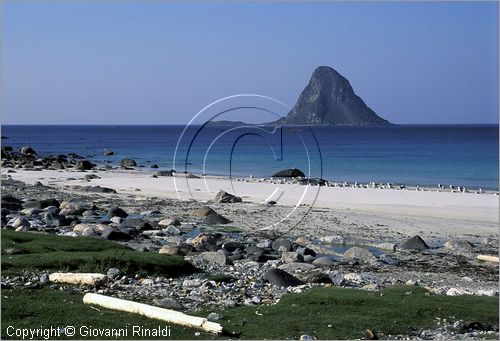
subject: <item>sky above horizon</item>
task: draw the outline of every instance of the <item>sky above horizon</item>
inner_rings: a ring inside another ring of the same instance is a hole
[[[317,65],[330,65],[349,80],[355,92],[380,116],[396,124],[443,124],[498,123],[498,2],[386,2],[240,3],[110,2],[27,2],[2,1],[1,99],[2,124],[185,124],[201,109],[217,99],[240,93],[253,93],[273,97],[293,107]],[[257,118],[249,117],[249,123]]]

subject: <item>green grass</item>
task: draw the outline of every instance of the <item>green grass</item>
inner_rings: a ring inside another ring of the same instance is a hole
[[[303,294],[284,295],[277,305],[267,306],[239,307],[219,312],[225,317],[221,322],[227,329],[241,331],[240,337],[246,339],[276,339],[291,338],[298,339],[303,333],[320,339],[343,339],[362,338],[366,329],[392,335],[409,333],[413,330],[437,327],[435,317],[445,318],[449,320],[460,319],[467,321],[479,321],[487,326],[498,325],[498,298],[491,297],[461,296],[454,297],[428,294],[424,289],[414,287],[394,287],[374,292],[343,288],[320,288],[312,289]]]
[[[187,328],[157,320],[148,319],[138,315],[112,311],[100,307],[96,310],[82,303],[83,294],[78,293],[52,290],[48,288],[41,289],[2,289],[2,322],[1,339],[19,339],[19,337],[7,335],[7,329],[10,325],[15,328],[40,328],[74,326],[78,332],[81,326],[97,328],[126,328],[128,335],[119,337],[119,339],[213,339],[214,335],[202,332],[200,336],[195,336],[196,330]],[[151,337],[132,335],[132,326],[142,326],[150,329],[169,326],[171,337]],[[112,337],[86,337],[78,333],[73,337],[67,337],[63,335],[59,337],[52,337],[49,339],[117,339]],[[43,337],[37,337],[34,339],[43,339]]]
[[[171,276],[193,273],[197,270],[180,256],[173,256],[149,252],[138,252],[121,244],[92,237],[68,237],[37,233],[19,232],[8,230],[1,230],[2,250],[13,247],[24,250],[27,254],[11,255],[3,255],[1,262],[3,274],[19,273],[23,270],[43,270],[66,271],[97,272],[105,273],[109,268],[114,267],[118,268],[123,272],[130,275],[135,274],[155,274]]]
[[[301,294],[284,295],[278,304],[270,306],[245,306],[216,311],[225,316],[220,322],[227,330],[235,331],[244,339],[273,339],[298,338],[304,333],[320,339],[343,339],[362,338],[366,329],[385,334],[407,334],[419,329],[436,328],[436,316],[450,320],[478,321],[487,326],[498,325],[498,297],[459,296],[454,297],[434,295],[419,287],[393,287],[378,291],[369,291],[341,288],[316,288]],[[181,257],[145,252],[136,252],[126,246],[96,238],[84,237],[76,238],[1,230],[2,249],[13,247],[25,250],[27,254],[2,256],[2,273],[20,273],[25,270],[43,269],[56,271],[73,270],[89,272],[104,272],[110,267],[117,267],[130,274],[143,272],[167,275],[174,275],[195,271],[193,267]],[[2,338],[8,338],[6,327],[29,328],[72,325],[76,327],[89,326],[104,328],[123,328],[127,326],[140,325],[151,328],[168,325],[163,322],[146,319],[136,315],[110,311],[105,309],[95,310],[82,302],[83,294],[44,288],[37,289],[2,289]],[[195,339],[194,330],[171,325],[171,339]],[[208,278],[218,281],[232,281],[231,275],[218,274]],[[190,312],[203,317],[214,310]],[[214,338],[209,334],[202,334],[199,338]],[[141,338],[129,333],[128,338]]]
[[[302,294],[289,294],[283,296],[278,304],[271,306],[238,307],[219,311],[224,317],[220,322],[225,329],[238,332],[241,339],[298,339],[303,333],[322,339],[345,339],[362,338],[367,328],[386,335],[404,334],[423,328],[437,328],[435,317],[446,318],[450,321],[457,319],[468,321],[478,321],[488,326],[498,323],[498,298],[487,297],[459,296],[454,297],[431,295],[423,289],[412,287],[394,287],[375,292],[352,289],[332,288],[312,289]],[[198,337],[194,337],[195,330],[130,314],[112,311],[100,307],[98,311],[82,303],[82,294],[44,288],[40,289],[2,289],[2,339],[8,338],[5,330],[9,325],[18,328],[28,328],[54,326],[92,326],[96,328],[123,328],[127,326],[140,325],[150,328],[169,325],[172,339],[213,339],[214,335],[203,333]],[[210,311],[190,312],[199,316],[206,316]],[[140,338],[129,334],[127,338]]]

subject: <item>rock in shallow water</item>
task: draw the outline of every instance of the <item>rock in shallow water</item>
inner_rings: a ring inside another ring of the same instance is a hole
[[[123,159],[122,161],[121,159],[120,165],[123,167],[133,167],[137,166],[137,163],[132,159]]]

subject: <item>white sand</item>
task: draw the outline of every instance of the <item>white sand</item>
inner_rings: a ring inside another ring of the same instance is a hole
[[[152,178],[150,172],[117,170],[113,171],[82,172],[46,170],[42,171],[17,170],[10,174],[13,179],[31,183],[39,181],[47,185],[98,185],[115,189],[121,193],[170,198],[211,200],[221,188],[242,197],[244,201],[261,202],[268,198],[275,200],[281,205],[293,206],[300,202],[304,205],[312,205],[316,208],[326,208],[343,211],[350,210],[380,215],[395,215],[410,217],[450,219],[478,223],[497,224],[499,220],[499,196],[492,194],[458,193],[408,190],[323,187],[317,187],[285,184],[279,185],[263,182],[248,182],[234,181],[224,178],[187,179],[181,176]],[[101,178],[87,182],[80,180],[87,174],[98,174]],[[78,180],[67,180],[67,178],[75,178]],[[279,193],[282,193],[277,201]]]

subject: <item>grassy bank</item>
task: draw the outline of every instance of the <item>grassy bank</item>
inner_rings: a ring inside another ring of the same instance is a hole
[[[477,321],[487,326],[498,323],[498,299],[489,297],[458,296],[453,297],[430,295],[422,288],[397,287],[374,292],[350,289],[333,288],[313,289],[303,294],[284,295],[278,304],[271,306],[260,306],[242,307],[219,311],[224,317],[220,322],[226,329],[238,332],[241,339],[273,339],[298,338],[304,333],[320,339],[342,339],[363,338],[365,329],[370,329],[383,334],[404,334],[424,328],[436,328],[436,317],[452,320]],[[9,325],[18,328],[33,328],[53,326],[73,326],[78,330],[83,326],[98,328],[126,328],[130,333],[125,338],[135,339],[141,337],[131,335],[133,325],[151,328],[170,326],[172,339],[214,339],[214,335],[203,333],[199,336],[195,336],[195,330],[144,318],[140,316],[102,309],[96,310],[82,303],[82,294],[69,291],[60,291],[44,288],[42,289],[22,289],[2,290],[2,339],[10,338],[6,329]],[[195,315],[206,316],[208,312],[190,312]],[[92,337],[96,338],[113,339],[105,337]],[[88,338],[77,334],[81,338]]]
[[[17,273],[23,270],[42,270],[65,271],[96,272],[106,273],[109,268],[114,267],[121,269],[125,274],[155,274],[169,276],[174,276],[192,273],[197,270],[181,257],[149,252],[138,252],[126,246],[114,242],[92,237],[66,237],[39,233],[17,232],[9,230],[1,230],[2,251],[8,248],[15,248],[21,250],[24,254],[3,255],[1,262],[3,273]]]
[[[423,329],[436,329],[437,317],[450,321],[461,320],[468,322],[479,322],[487,327],[498,325],[498,297],[458,296],[454,297],[434,295],[418,287],[394,287],[372,292],[362,290],[330,287],[313,289],[301,294],[284,295],[278,304],[270,306],[249,306],[217,310],[224,318],[219,322],[228,330],[238,332],[239,337],[246,339],[297,339],[304,333],[320,339],[343,339],[362,338],[366,329],[385,334],[406,334]],[[195,272],[194,267],[179,257],[147,252],[136,252],[126,246],[96,238],[84,237],[80,238],[64,237],[34,233],[25,233],[2,230],[2,252],[7,248],[16,248],[26,253],[17,255],[3,255],[2,260],[3,275],[20,273],[26,270],[105,272],[109,267],[118,267],[130,275],[136,273],[152,273],[169,276]],[[142,326],[146,328],[166,327],[167,323],[146,319],[140,316],[101,309],[95,309],[82,303],[83,294],[70,290],[54,290],[46,286],[37,289],[19,288],[2,288],[2,339],[13,338],[7,334],[7,327],[22,328],[58,327],[73,326],[78,330],[83,326],[98,328],[126,328],[130,334],[118,338],[139,339],[141,335],[132,335],[132,326]],[[171,337],[160,336],[160,339],[199,339],[216,338],[209,334],[194,335],[196,330],[170,325]],[[225,275],[208,277],[220,283],[234,281],[232,277]],[[194,315],[205,316],[214,310],[189,312]],[[75,334],[74,338],[90,338],[84,335]],[[111,339],[98,334],[95,339]],[[149,335],[146,339],[155,338]]]

